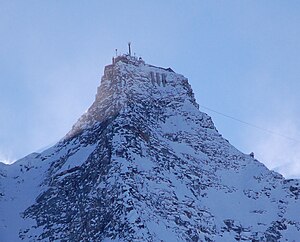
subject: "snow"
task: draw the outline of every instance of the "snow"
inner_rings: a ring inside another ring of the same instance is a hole
[[[80,146],[77,148],[75,153],[67,159],[63,165],[57,172],[58,173],[60,173],[66,170],[69,170],[75,167],[80,166],[86,161],[89,156],[94,150],[96,148],[97,144],[91,144],[93,145],[84,146]]]
[[[35,202],[35,199],[42,190],[39,185],[40,185],[44,178],[44,173],[48,168],[47,164],[41,162],[38,154],[34,153],[18,161],[7,167],[5,171],[6,179],[1,179],[1,185],[5,196],[1,200],[0,213],[2,218],[0,222],[0,229],[1,241],[19,241],[18,234],[19,236],[19,230],[31,224],[34,226],[35,222],[30,220],[25,220],[21,218],[22,213],[27,207]]]
[[[0,239],[6,241],[19,241],[19,230],[27,242],[45,232],[58,240],[115,241],[204,241],[209,238],[213,241],[235,241],[238,236],[245,240],[259,239],[280,234],[282,241],[296,241],[300,236],[300,222],[298,214],[300,208],[298,188],[300,192],[299,180],[285,180],[280,174],[270,171],[261,163],[250,156],[240,152],[219,134],[209,116],[199,111],[190,86],[184,76],[156,67],[139,62],[132,57],[128,57],[129,63],[120,61],[115,64],[113,77],[108,72],[104,75],[94,103],[59,143],[41,153],[34,153],[11,165],[0,164],[0,206]],[[166,85],[151,79],[151,72],[166,76]],[[35,228],[37,220],[45,223]],[[47,234],[45,241],[51,240]],[[26,214],[26,218],[22,218],[21,214]]]

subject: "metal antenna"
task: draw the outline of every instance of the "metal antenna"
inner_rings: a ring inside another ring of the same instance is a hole
[[[128,42],[129,54],[130,57],[131,55],[131,42]]]
[[[115,49],[116,58],[118,56],[117,49]]]

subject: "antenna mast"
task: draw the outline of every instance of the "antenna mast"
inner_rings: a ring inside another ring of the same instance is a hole
[[[128,42],[129,54],[130,57],[131,55],[131,42]]]

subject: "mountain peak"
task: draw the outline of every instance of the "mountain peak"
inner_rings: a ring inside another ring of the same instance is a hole
[[[88,110],[77,122],[67,136],[68,138],[73,135],[92,125],[96,122],[101,122],[117,115],[121,112],[125,112],[129,105],[139,105],[144,104],[145,110],[154,105],[157,107],[156,113],[158,113],[169,105],[176,103],[179,105],[193,105],[196,109],[200,108],[195,99],[194,94],[187,78],[180,74],[175,73],[171,68],[165,68],[147,64],[140,58],[135,57],[128,55],[122,55],[112,59],[112,64],[105,66],[104,71],[94,102]],[[210,126],[214,128],[211,119]]]
[[[39,154],[33,154],[11,165],[0,168],[0,238],[4,241],[102,241],[162,241],[166,242],[185,241],[298,241],[300,232],[300,224],[298,212],[300,208],[300,180],[285,180],[280,174],[269,170],[252,156],[240,152],[219,134],[209,116],[199,110],[187,78],[168,69],[153,66],[129,55],[116,58],[111,65],[106,66],[94,102],[63,140]]]

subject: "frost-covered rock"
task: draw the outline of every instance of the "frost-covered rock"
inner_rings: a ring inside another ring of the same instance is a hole
[[[111,65],[106,66],[94,103],[59,143],[40,154],[34,153],[11,165],[0,165],[0,241],[201,241],[297,241],[300,237],[300,184],[299,180],[286,180],[279,174],[269,170],[252,156],[241,153],[219,134],[210,117],[199,110],[192,91],[187,79],[171,70],[149,65],[132,57],[122,56]]]

